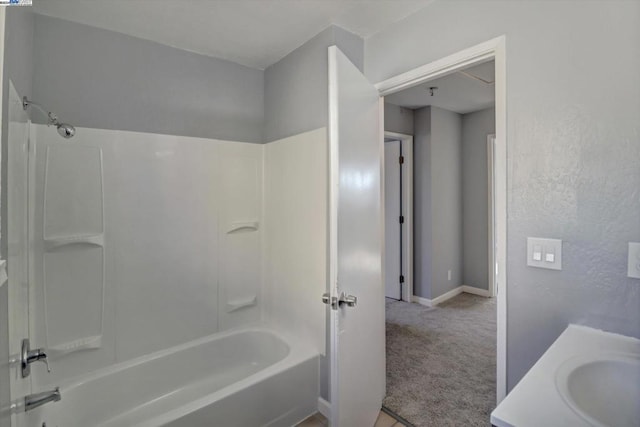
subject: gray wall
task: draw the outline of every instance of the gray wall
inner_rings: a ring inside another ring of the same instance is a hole
[[[462,169],[463,229],[463,284],[469,286],[488,290],[489,269],[488,264],[488,176],[487,153],[487,135],[495,133],[495,108],[491,108],[462,115]]]
[[[431,185],[432,199],[431,203],[432,213],[432,288],[431,297],[435,298],[463,284],[462,279],[462,184],[461,155],[462,140],[461,129],[461,116],[456,113],[431,106]],[[451,280],[448,280],[448,270],[451,270]]]
[[[462,187],[461,153],[462,147],[461,118],[459,114],[435,107],[426,107],[414,111],[414,281],[414,294],[429,299],[433,299],[463,284],[462,279]],[[451,280],[447,279],[449,269],[451,273]]]
[[[413,189],[414,193],[414,249],[414,295],[430,299],[432,298],[432,248],[431,244],[432,238],[432,223],[431,200],[432,195],[431,184],[431,107],[414,110],[414,163],[413,167],[414,179]]]
[[[36,15],[34,49],[36,66],[33,85],[33,99],[54,111],[64,120],[77,126],[168,134],[262,143],[264,72],[223,60],[204,56],[114,32],[54,18]]]
[[[508,284],[507,373],[509,390],[513,387],[569,323],[578,323],[640,338],[640,282],[626,277],[627,241],[640,241],[640,144],[638,140],[638,118],[640,114],[640,1],[563,1],[545,2],[457,1],[436,2],[368,39],[365,51],[365,71],[372,82],[377,82],[506,33],[507,100],[508,201],[507,274]],[[563,271],[553,271],[526,267],[526,236],[554,237],[563,239]]]
[[[413,110],[388,103],[384,103],[384,129],[387,131],[412,135],[414,131],[414,114]]]
[[[362,69],[364,43],[362,39],[336,26],[330,26],[281,60],[265,70],[265,116],[264,141],[269,142],[328,125],[328,47],[336,44],[358,68]]]
[[[34,17],[29,7],[6,7],[5,38],[2,90],[2,119],[1,148],[2,152],[1,181],[1,204],[0,208],[2,237],[1,244],[1,259],[7,259],[7,186],[7,173],[8,143],[7,139],[8,131],[8,111],[9,79],[13,82],[20,95],[31,93],[33,62],[33,43]],[[10,423],[9,414],[4,411],[10,403],[10,397],[8,367],[9,356],[8,327],[8,283],[0,284],[0,427],[8,427]]]

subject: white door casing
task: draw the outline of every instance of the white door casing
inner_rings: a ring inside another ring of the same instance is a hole
[[[342,292],[358,297],[355,308],[343,304],[330,311],[331,349],[330,381],[331,425],[342,427],[373,426],[380,409],[385,390],[384,293],[382,288],[383,236],[382,187],[381,174],[383,145],[381,123],[381,102],[378,92],[337,47],[331,46],[329,50],[329,140],[330,164],[330,295],[337,298]]]
[[[495,89],[496,131],[494,150],[494,180],[493,189],[495,230],[494,228],[495,244],[495,286],[497,298],[497,344],[496,367],[496,399],[498,404],[506,397],[507,385],[507,297],[508,287],[506,266],[507,261],[507,131],[506,65],[506,36],[502,35],[495,38],[379,82],[375,85],[382,97],[427,82],[473,65],[495,60]]]
[[[384,194],[385,212],[385,296],[391,298],[399,300],[402,299],[400,280],[400,275],[402,274],[401,261],[402,256],[401,239],[402,226],[398,218],[402,215],[401,206],[401,174],[400,170],[401,166],[399,159],[401,155],[401,141],[397,140],[384,142],[384,185],[385,190]]]
[[[495,297],[497,292],[496,286],[497,280],[496,249],[497,251],[495,229],[496,231],[495,212],[495,198],[494,194],[495,178],[496,173],[494,168],[495,166],[495,144],[496,138],[494,133],[487,136],[487,153],[488,205],[488,217],[489,221],[488,228],[488,288],[490,297]]]

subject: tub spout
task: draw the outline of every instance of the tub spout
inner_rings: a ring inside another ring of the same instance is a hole
[[[58,386],[54,390],[48,391],[43,392],[25,396],[24,401],[25,412],[36,408],[45,404],[49,402],[55,402],[61,400],[61,394]]]

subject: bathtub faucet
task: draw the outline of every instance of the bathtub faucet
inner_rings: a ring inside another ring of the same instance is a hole
[[[36,408],[45,404],[49,402],[56,402],[61,400],[61,394],[58,386],[54,390],[48,391],[43,392],[25,396],[24,400],[24,404],[25,412]]]

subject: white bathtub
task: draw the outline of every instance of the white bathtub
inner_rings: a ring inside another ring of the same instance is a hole
[[[61,401],[44,405],[28,414],[28,425],[41,426],[43,422],[52,427],[140,427],[168,425],[174,427],[213,427],[290,426],[316,411],[318,392],[318,354],[310,346],[265,328],[254,328],[222,334],[190,343],[105,369],[60,386],[62,397]]]

